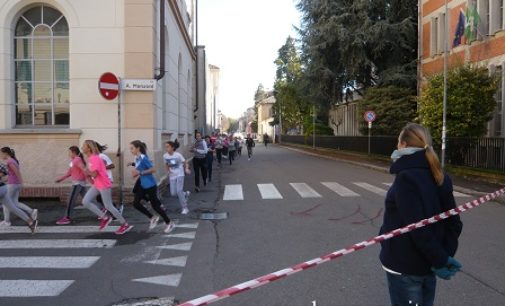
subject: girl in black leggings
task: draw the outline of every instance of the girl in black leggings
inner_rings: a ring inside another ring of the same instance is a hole
[[[138,178],[134,190],[134,207],[150,219],[150,223],[149,230],[155,229],[159,221],[159,216],[154,216],[141,204],[141,200],[147,197],[153,209],[162,217],[166,224],[165,233],[170,233],[175,228],[175,224],[170,220],[166,213],[161,207],[161,203],[158,197],[157,187],[157,183],[153,175],[155,170],[146,153],[146,145],[142,142],[137,140],[130,143],[130,151],[135,157],[135,169],[131,171],[134,178]]]

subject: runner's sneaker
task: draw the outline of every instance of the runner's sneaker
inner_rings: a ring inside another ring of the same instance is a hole
[[[7,221],[3,221],[1,222],[0,223],[0,227],[9,227],[11,226],[11,222]]]
[[[185,208],[182,209],[181,214],[183,215],[187,215],[189,213],[189,209],[185,207]]]
[[[195,192],[198,193],[200,192],[200,188],[199,187],[195,187]]]
[[[133,228],[133,226],[128,224],[129,223],[124,223],[124,224],[119,227],[119,229],[114,233],[117,235],[122,235],[127,232]]]
[[[108,210],[104,208],[102,208],[101,211],[103,214],[107,214],[108,212]],[[100,220],[104,217],[98,217],[98,220]]]
[[[37,229],[38,224],[38,220],[33,220],[31,224],[28,225],[28,226],[30,229],[32,234],[36,234],[35,233]]]
[[[68,217],[64,217],[62,218],[55,223],[58,225],[67,225],[71,223],[71,219]]]
[[[99,227],[100,231],[103,230],[111,223],[112,219],[110,216],[106,216],[102,218],[101,219],[100,225]]]
[[[157,225],[159,221],[159,217],[157,216],[153,216],[150,220],[149,231],[153,230]]]
[[[33,209],[31,215],[32,220],[38,220],[38,209]]]
[[[164,231],[164,232],[168,234],[168,233],[172,232],[175,228],[175,223],[172,221],[170,221],[168,225],[166,227]]]

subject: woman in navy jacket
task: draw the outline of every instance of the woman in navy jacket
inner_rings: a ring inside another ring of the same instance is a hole
[[[380,259],[387,276],[390,296],[392,305],[433,305],[436,285],[436,276],[448,280],[462,267],[454,258],[462,225],[459,216],[454,216],[440,222],[388,240],[381,243]],[[384,223],[379,233],[383,234],[430,217],[455,207],[452,182],[448,175],[444,174],[437,156],[432,147],[432,140],[430,134],[423,126],[411,123],[404,128],[399,136],[398,149],[391,155],[394,162],[389,171],[397,176],[386,197]]]

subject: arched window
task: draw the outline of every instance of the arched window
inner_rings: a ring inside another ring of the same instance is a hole
[[[69,29],[66,19],[59,11],[44,5],[40,5],[27,10],[19,19],[15,28],[14,49],[16,126],[51,126],[58,125],[69,126]]]

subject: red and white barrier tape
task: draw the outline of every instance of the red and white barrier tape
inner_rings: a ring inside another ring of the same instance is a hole
[[[505,188],[484,196],[477,200],[472,201],[440,214],[392,231],[387,233],[334,252],[273,273],[262,276],[253,280],[248,281],[206,296],[198,298],[178,305],[181,306],[201,306],[210,304],[245,291],[259,287],[269,283],[308,269],[349,254],[367,247],[406,233],[425,226],[436,223],[442,220],[459,214],[492,200],[501,195],[505,194]]]

